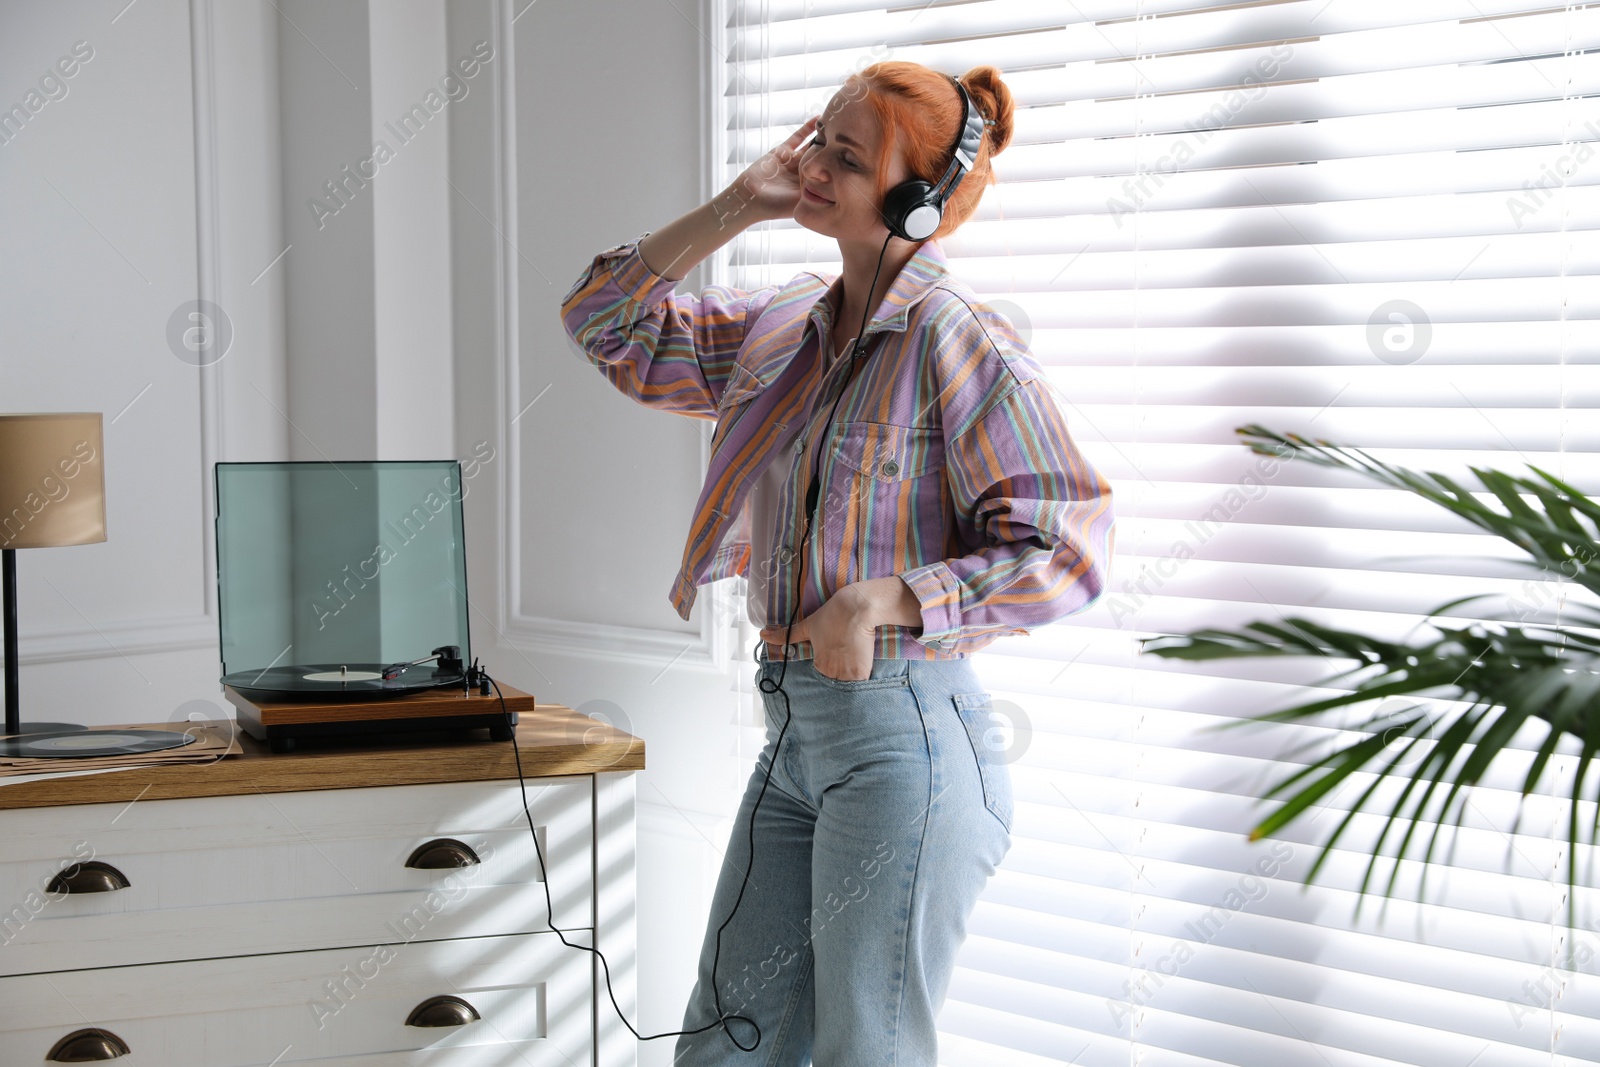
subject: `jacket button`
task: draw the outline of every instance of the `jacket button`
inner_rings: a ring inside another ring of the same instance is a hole
[[[778,559],[782,564],[787,564],[791,562],[794,557],[793,551],[787,547],[782,547],[777,555]]]
[[[884,476],[889,477],[894,477],[898,475],[900,471],[899,465],[895,462],[891,460],[882,464],[881,469]]]

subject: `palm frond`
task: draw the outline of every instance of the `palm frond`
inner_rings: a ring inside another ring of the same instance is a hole
[[[1533,479],[1475,467],[1469,468],[1482,486],[1481,493],[1491,496],[1505,509],[1500,511],[1446,475],[1414,471],[1385,463],[1360,450],[1290,434],[1284,436],[1254,423],[1236,430],[1254,452],[1281,458],[1299,459],[1326,467],[1354,472],[1391,487],[1405,490],[1442,507],[1482,529],[1499,536],[1525,552],[1553,580],[1568,579],[1600,596],[1600,504],[1556,477],[1532,466]],[[1529,496],[1539,505],[1531,506]]]
[[[1447,825],[1460,830],[1469,792],[1533,719],[1547,728],[1521,784],[1523,797],[1535,789],[1564,736],[1579,741],[1568,812],[1568,921],[1574,920],[1579,845],[1600,835],[1600,805],[1586,827],[1578,816],[1581,802],[1592,799],[1590,767],[1600,749],[1600,612],[1583,604],[1567,610],[1565,626],[1523,625],[1517,618],[1456,625],[1440,616],[1485,596],[1481,594],[1452,600],[1429,615],[1433,636],[1400,643],[1326,626],[1304,618],[1252,622],[1237,630],[1207,629],[1146,639],[1143,650],[1167,658],[1196,661],[1245,657],[1316,657],[1341,665],[1319,684],[1339,691],[1227,726],[1261,722],[1317,722],[1336,709],[1358,709],[1358,721],[1343,728],[1363,735],[1290,774],[1270,788],[1262,799],[1282,802],[1251,831],[1252,839],[1272,834],[1328,799],[1363,771],[1373,776],[1343,814],[1305,876],[1313,882],[1346,830],[1375,804],[1384,781],[1405,779],[1374,845],[1359,889],[1364,897],[1383,859],[1393,863],[1381,895],[1392,897],[1403,862],[1420,846],[1422,871],[1418,892],[1425,895],[1429,864]],[[1571,582],[1600,596],[1600,504],[1537,467],[1529,477],[1470,467],[1480,489],[1469,489],[1448,476],[1389,465],[1360,450],[1251,425],[1238,430],[1253,451],[1350,471],[1429,501],[1514,545],[1528,557],[1524,562],[1550,581]],[[1376,706],[1390,697],[1427,698],[1398,712]],[[1383,849],[1395,831],[1401,831],[1391,857]],[[1456,710],[1438,710],[1431,701],[1448,702]]]

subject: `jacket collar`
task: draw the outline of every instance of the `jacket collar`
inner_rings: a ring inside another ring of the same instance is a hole
[[[865,332],[870,333],[883,330],[902,332],[906,329],[910,310],[940,284],[949,274],[947,261],[941,247],[932,239],[923,243],[896,277],[884,299],[871,318]],[[825,321],[832,325],[834,299],[838,296],[840,285],[838,276],[818,276],[831,283],[825,294],[813,305],[808,317],[818,326]]]

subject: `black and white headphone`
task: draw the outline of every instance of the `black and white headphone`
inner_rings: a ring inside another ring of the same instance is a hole
[[[962,98],[963,117],[957,139],[952,149],[952,158],[943,176],[934,185],[916,178],[897,185],[886,194],[882,210],[884,222],[891,234],[904,240],[919,242],[930,239],[941,223],[943,207],[956,190],[964,176],[974,168],[986,122],[966,89],[955,77],[950,78]]]

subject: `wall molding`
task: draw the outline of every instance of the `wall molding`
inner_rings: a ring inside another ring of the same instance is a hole
[[[521,272],[513,242],[520,239],[517,198],[516,72],[513,0],[498,0],[493,9],[494,48],[501,61],[497,71],[493,156],[499,226],[506,237],[496,243],[497,338],[495,347],[497,395],[502,399],[495,407],[496,436],[507,459],[501,468],[498,561],[501,579],[497,584],[497,616],[501,639],[519,651],[584,656],[720,671],[726,670],[735,638],[717,620],[724,617],[726,591],[715,586],[702,590],[698,633],[667,629],[578,622],[533,614],[524,609],[522,562],[522,440],[520,427],[513,422],[517,400],[522,395],[520,367],[516,355],[521,349],[519,306]],[[710,43],[702,45],[701,86],[707,85]],[[702,105],[701,124],[710,121],[710,106]],[[710,10],[710,0],[701,0],[702,15]],[[701,188],[708,183],[703,170]]]
[[[122,656],[155,654],[218,647],[214,529],[211,516],[214,512],[212,468],[221,454],[222,361],[198,369],[197,387],[200,424],[202,561],[202,612],[178,617],[120,619],[97,626],[65,627],[41,633],[35,628],[18,636],[18,663],[22,665]],[[220,304],[220,246],[218,168],[216,159],[214,53],[210,0],[188,0],[190,38],[196,227],[196,298]]]
[[[520,614],[521,582],[517,510],[520,505],[521,460],[519,432],[515,430],[511,408],[519,392],[520,371],[516,357],[520,331],[519,301],[520,273],[517,258],[505,234],[516,237],[518,227],[515,137],[515,60],[512,0],[499,0],[493,6],[491,33],[498,62],[495,69],[495,112],[492,127],[492,172],[495,183],[495,209],[502,236],[495,244],[495,288],[496,298],[495,377],[500,403],[495,406],[495,438],[506,461],[499,467],[498,510],[496,525],[497,546],[496,617],[502,641],[513,643],[509,633],[514,617]]]
[[[19,639],[18,665],[25,665],[159,654],[217,647],[219,638],[217,619],[213,618],[188,616],[164,619],[145,619],[123,620],[89,628],[65,628],[41,633],[36,631]]]
[[[221,306],[221,228],[219,222],[220,185],[216,138],[215,44],[211,17],[213,0],[190,0],[191,54],[196,204],[196,297]],[[201,481],[203,568],[203,616],[215,626],[218,612],[213,516],[215,512],[213,467],[222,456],[221,418],[225,359],[199,368],[198,395],[201,430]]]
[[[625,661],[632,665],[649,664],[722,672],[726,669],[726,651],[707,638],[705,626],[700,633],[652,628],[630,627],[612,624],[579,622],[542,616],[516,616],[503,629],[503,637],[516,648],[526,651],[583,656]]]

